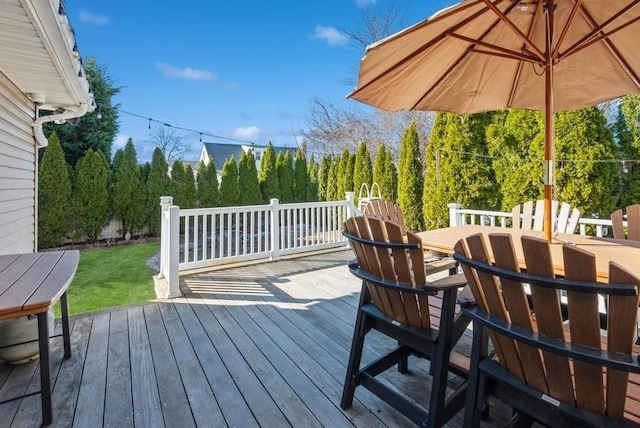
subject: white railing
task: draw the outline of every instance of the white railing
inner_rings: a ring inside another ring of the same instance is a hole
[[[168,286],[168,297],[179,297],[179,274],[191,270],[262,259],[276,261],[282,256],[345,246],[347,241],[342,234],[343,222],[356,212],[354,192],[348,192],[344,201],[282,204],[276,199],[272,199],[270,205],[185,209],[172,205],[172,197],[162,197],[160,277],[166,279]]]
[[[510,212],[491,211],[470,209],[463,209],[460,204],[453,203],[448,205],[450,216],[450,226],[454,227],[462,225],[481,225],[507,227],[511,225],[512,213]],[[578,233],[582,235],[593,235],[599,237],[612,236],[612,223],[610,219],[580,218],[578,225]]]

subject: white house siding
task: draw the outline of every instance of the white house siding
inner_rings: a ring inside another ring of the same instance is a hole
[[[0,254],[8,254],[35,251],[36,193],[36,164],[35,139],[33,135],[32,123],[35,116],[33,105],[29,100],[4,74],[0,73]]]

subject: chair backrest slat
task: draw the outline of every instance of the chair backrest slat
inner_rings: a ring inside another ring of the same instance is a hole
[[[558,339],[565,340],[561,308],[557,290],[531,285],[531,295],[538,331],[543,334]],[[543,351],[544,358],[547,370],[547,376],[550,394],[555,398],[567,403],[574,403],[574,396],[570,368],[568,359],[547,351]],[[531,237],[522,237],[522,245],[528,274],[552,278],[555,276],[549,246],[547,240]]]
[[[502,292],[511,321],[514,325],[532,330],[534,325],[529,306],[524,284],[508,280],[503,280]],[[523,344],[517,344],[526,381],[540,391],[548,394],[549,390],[543,364],[541,352],[536,348]],[[496,266],[518,272],[520,271],[510,234],[491,234],[489,238],[493,252],[494,261]]]
[[[402,233],[402,229],[397,223],[372,217],[354,217],[347,220],[344,225],[346,231],[359,238],[365,239],[372,242],[365,243],[350,239],[350,243],[353,249],[360,267],[375,276],[391,283],[401,284],[408,291],[393,289],[370,282],[366,282],[367,288],[376,307],[386,315],[401,323],[416,327],[430,328],[429,304],[426,296],[422,297],[411,291],[418,284],[426,284],[426,277],[423,251],[420,238],[411,232],[406,236]],[[399,247],[389,248],[383,245],[390,243],[399,244]]]
[[[640,205],[637,204],[626,207],[627,215],[628,235],[628,239],[635,240],[640,240]]]
[[[623,223],[623,213],[622,209],[618,209],[611,214],[612,227],[613,231],[613,235],[615,239],[626,239]]]
[[[488,310],[491,314],[505,321],[509,321],[509,317],[500,291],[500,286],[490,274],[482,272],[477,272],[477,274]],[[524,380],[524,372],[521,366],[516,343],[513,340],[501,335],[493,335],[492,338],[498,351],[498,356],[500,360],[508,369],[522,380]],[[467,238],[467,243],[471,257],[478,260],[489,262],[488,252],[481,234],[476,234]]]
[[[521,222],[519,221],[521,205],[517,205],[512,209],[513,223],[513,227],[528,230],[533,230],[542,231],[544,226],[544,200],[539,200],[535,201],[527,201],[522,204],[522,218]],[[577,228],[581,213],[578,209],[571,207],[569,203],[563,202],[558,208],[559,202],[553,199],[551,209],[551,215],[553,228],[553,232],[574,234]]]
[[[533,230],[533,207],[534,209],[533,201],[526,201],[523,205],[523,213],[522,224],[521,228],[524,230]]]
[[[607,293],[604,285],[597,288],[596,262],[593,254],[568,244],[563,245],[564,279],[556,279],[549,244],[545,239],[522,236],[522,248],[525,260],[527,278],[507,280],[502,269],[516,276],[521,274],[510,234],[489,234],[491,252],[486,247],[482,235],[477,234],[457,243],[455,247],[456,253],[485,265],[489,272],[484,272],[459,258],[479,309],[498,319],[529,332],[534,341],[539,337],[559,339],[566,343],[558,347],[564,349],[579,347],[593,349],[593,356],[601,349],[629,356],[629,361],[634,361],[637,356],[632,354],[636,333],[636,318],[640,298],[637,291],[640,279],[612,261],[609,266],[609,282],[616,285],[617,290],[625,289],[622,284],[633,285],[623,294],[608,294],[606,335],[602,333],[597,293]],[[616,418],[629,417],[627,390],[630,384],[628,372],[603,367],[608,357],[602,357],[602,363],[586,362],[562,355],[551,347],[546,351],[541,341],[538,348],[500,334],[510,334],[511,326],[504,329],[497,324],[488,330],[499,362],[512,374],[544,394],[577,408]],[[560,291],[566,288],[567,319],[563,319]],[[523,282],[527,282],[530,290],[530,307]]]
[[[373,199],[363,208],[363,216],[368,217],[374,217],[383,220],[393,222],[400,226],[402,235],[406,235],[406,228],[402,210],[397,205],[390,201],[381,199]]]
[[[640,302],[638,295],[635,299],[624,296],[610,295],[608,299],[607,347],[609,351],[631,354],[636,334],[636,319],[637,309]],[[622,417],[626,399],[625,393],[628,383],[629,373],[610,369],[607,371],[606,390],[606,401],[607,405],[606,414],[613,417]],[[609,282],[619,284],[637,284],[637,279],[618,264],[611,262],[609,266]]]
[[[600,319],[597,294],[572,291],[567,291],[567,299],[571,338],[572,343],[576,343],[597,349],[601,349]],[[605,409],[602,367],[591,364],[575,361],[574,368],[575,397],[578,407],[603,415]],[[589,282],[596,282],[596,274],[595,255],[575,247],[564,247],[563,254],[566,279]]]

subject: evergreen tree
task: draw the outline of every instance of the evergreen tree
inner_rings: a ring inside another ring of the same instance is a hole
[[[269,142],[264,152],[263,151],[260,169],[259,180],[263,203],[269,203],[272,198],[280,199],[278,176],[276,153],[271,142]]]
[[[289,203],[293,202],[293,165],[291,155],[289,151],[284,154],[279,151],[276,161],[278,176],[280,198],[282,203]]]
[[[220,187],[220,206],[237,206],[240,200],[238,188],[238,168],[233,156],[226,160],[223,166]]]
[[[113,168],[113,184],[112,207],[115,218],[121,222],[121,229],[122,237],[125,237],[127,233],[132,233],[140,229],[144,223],[145,219],[145,206],[144,202],[145,198],[141,184],[140,177],[140,169],[137,163],[137,158],[132,139],[129,139],[123,151],[119,149],[114,157]]]
[[[425,204],[424,211],[427,228],[441,227],[449,224],[447,203],[456,202],[465,207],[472,206],[481,209],[493,209],[499,205],[500,197],[499,187],[496,183],[491,161],[487,155],[487,144],[486,139],[487,129],[495,113],[488,112],[471,115],[449,115],[440,116],[440,122],[432,132],[432,137],[426,152],[428,166],[425,180],[426,184],[423,199]],[[429,168],[429,161],[434,165]]]
[[[327,181],[325,195],[325,201],[333,201],[338,200],[338,174],[340,158],[330,158],[330,163],[327,176]]]
[[[71,190],[71,185],[62,147],[55,131],[48,138],[49,143],[43,154],[38,173],[38,249],[42,249],[60,246],[66,234],[69,230],[69,225],[66,213],[70,206]]]
[[[384,175],[383,185],[380,189],[383,197],[392,201],[397,201],[397,190],[398,186],[397,169],[395,163],[393,162],[392,155],[390,150],[386,150],[385,154],[384,167],[385,174]]]
[[[184,167],[185,174],[183,183],[184,189],[183,188],[184,206],[181,208],[195,208],[197,199],[197,194],[195,182],[195,174],[191,165],[187,163]]]
[[[170,174],[172,183],[172,187],[174,200],[173,199],[174,204],[184,209],[189,208],[185,205],[187,205],[187,201],[185,180],[186,174],[184,165],[179,158],[172,163],[171,168]]]
[[[169,196],[173,194],[172,184],[171,179],[168,173],[168,165],[160,148],[155,148],[152,155],[152,160],[150,165],[150,169],[147,181],[147,219],[150,236],[159,236],[161,227],[161,214],[160,197],[165,196]]]
[[[205,208],[218,206],[219,202],[219,184],[215,165],[212,158],[208,165],[201,161],[199,164],[197,175],[197,184],[196,188],[200,207],[205,207]]]
[[[305,202],[307,199],[308,173],[307,163],[305,154],[302,150],[298,149],[295,154],[294,175],[294,202]]]
[[[352,190],[353,186],[353,174],[349,172],[350,166],[351,156],[348,150],[345,147],[338,162],[336,174],[337,180],[337,188],[335,192],[335,196],[339,199],[342,199],[344,196],[346,191]]]
[[[616,200],[615,196],[619,175],[618,165],[610,162],[598,162],[604,159],[613,159],[615,152],[615,146],[612,133],[606,124],[606,119],[596,106],[579,110],[563,112],[556,115],[555,128],[556,155],[557,163],[555,197],[562,202],[567,202],[579,209],[584,217],[594,216],[607,219],[614,209]]]
[[[429,141],[425,151],[425,161],[426,159],[423,201],[423,210],[425,225],[426,229],[434,229],[448,226],[448,209],[439,202],[448,196],[446,184],[441,178],[441,166],[442,150],[444,146],[447,132],[447,124],[450,118],[455,116],[448,113],[437,112]]]
[[[318,189],[318,173],[319,167],[312,154],[312,156],[308,164],[308,172],[307,189],[306,202],[315,202],[319,200]]]
[[[326,155],[322,158],[318,172],[318,201],[325,201],[329,200],[327,197],[327,186],[329,175],[330,168],[332,163],[332,158],[330,155]]]
[[[502,112],[495,114],[492,122],[487,129],[487,139],[489,154],[494,157],[493,165],[496,181],[500,188],[501,209],[508,212],[516,205],[529,200],[537,200],[543,198],[544,138],[544,118],[542,113],[527,110],[513,109],[506,112]]]
[[[382,198],[386,200],[395,201],[397,197],[397,173],[391,157],[391,153],[384,144],[380,144],[377,151],[374,164],[373,173],[373,182],[378,184]]]
[[[361,187],[365,182],[370,190],[373,182],[373,170],[370,153],[365,142],[362,142],[359,147],[355,157],[353,177],[353,188],[358,193]]]
[[[238,169],[238,178],[239,204],[244,206],[247,205],[259,205],[262,199],[256,166],[256,161],[252,151],[247,152],[243,152],[240,158]]]
[[[112,144],[118,132],[118,114],[119,104],[112,105],[112,98],[120,92],[121,88],[115,85],[112,79],[108,76],[106,66],[98,64],[94,58],[87,58],[84,62],[84,69],[98,108],[94,111],[79,118],[77,125],[73,126],[67,123],[62,125],[45,124],[43,128],[46,136],[55,130],[61,140],[67,163],[74,168],[78,160],[85,155],[86,151],[90,148],[101,151],[106,159],[111,159]]]
[[[423,230],[423,208],[422,204],[423,188],[423,168],[421,160],[420,144],[415,122],[413,120],[410,127],[406,130],[401,144],[399,165],[398,172],[398,204],[403,213],[407,229],[412,230]]]
[[[618,142],[619,151],[617,158],[622,159],[622,163],[620,170],[620,185],[618,202],[616,208],[621,208],[635,204],[640,203],[640,166],[635,162],[628,162],[628,160],[636,160],[640,159],[640,94],[633,94],[622,97],[619,104],[617,120],[615,126],[616,138]]]
[[[109,196],[108,192],[109,180],[108,164],[101,151],[94,151],[90,147],[85,156],[77,164],[75,184],[72,195],[75,228],[77,237],[85,236],[88,243],[96,242],[103,228],[109,223]]]

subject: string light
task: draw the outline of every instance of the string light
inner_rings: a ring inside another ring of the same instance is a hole
[[[151,129],[151,123],[154,122],[166,127],[174,129],[182,130],[188,132],[192,132],[200,135],[200,142],[202,142],[202,135],[218,139],[248,144],[255,144],[251,141],[243,140],[226,137],[201,131],[174,125],[169,123],[163,122],[149,117],[126,111],[120,109],[119,112],[132,116],[143,119],[148,120],[148,129]]]

